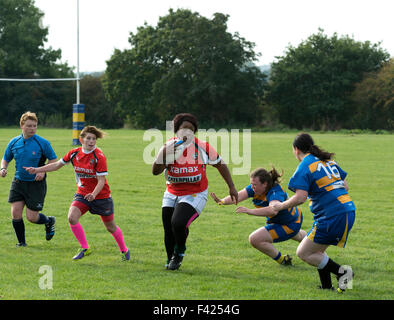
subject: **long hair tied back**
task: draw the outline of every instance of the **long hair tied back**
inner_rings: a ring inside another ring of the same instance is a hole
[[[322,161],[327,161],[332,159],[335,154],[336,153],[331,153],[324,150],[319,147],[320,146],[315,145],[313,140],[311,136],[307,133],[301,133],[296,136],[296,137],[293,142],[293,147],[298,148],[301,152],[305,153],[303,154],[309,153],[320,159]]]
[[[258,168],[251,172],[250,177],[254,178],[258,177],[260,182],[263,183],[267,182],[267,191],[269,191],[275,184],[279,184],[280,182],[280,177],[282,177],[283,173],[283,171],[280,175],[274,167],[269,171],[263,168]]]

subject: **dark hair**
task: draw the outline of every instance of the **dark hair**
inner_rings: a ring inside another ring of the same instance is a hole
[[[306,153],[304,154],[309,153],[315,156],[321,160],[322,161],[324,161],[331,160],[335,154],[336,153],[331,153],[324,150],[319,147],[320,146],[315,145],[313,140],[311,136],[307,133],[301,133],[296,136],[296,137],[293,142],[293,147],[298,148],[301,152]]]
[[[282,174],[279,174],[276,169],[273,166],[269,173],[266,169],[262,168],[258,168],[254,170],[250,173],[250,177],[255,178],[259,178],[260,183],[264,183],[267,182],[267,192],[276,184],[280,184],[280,180],[279,178],[283,176],[283,172],[282,170]]]
[[[174,130],[175,134],[178,131],[181,125],[184,121],[187,121],[193,124],[194,128],[194,132],[195,134],[198,129],[198,123],[197,118],[193,115],[189,113],[180,113],[175,116],[173,120]]]

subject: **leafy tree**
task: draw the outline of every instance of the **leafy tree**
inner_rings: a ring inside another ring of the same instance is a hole
[[[43,27],[41,21],[44,14],[35,6],[33,0],[0,0],[0,77],[5,78],[50,78],[73,77],[73,72],[66,64],[56,63],[61,57],[61,50],[55,50],[50,47],[46,50],[43,44],[47,41],[48,29]],[[21,114],[28,109],[46,115],[56,112],[64,114],[71,113],[71,107],[70,98],[74,95],[72,91],[73,85],[69,83],[34,83],[0,82],[0,117],[2,124],[15,124]]]
[[[300,129],[304,128],[323,129],[334,129],[344,126],[349,126],[354,109],[350,97],[356,83],[362,80],[364,73],[378,70],[389,58],[389,54],[384,50],[380,48],[380,44],[372,44],[368,42],[358,42],[348,36],[339,37],[336,33],[330,38],[324,34],[324,30],[320,29],[318,33],[311,36],[297,47],[289,46],[284,56],[278,57],[278,61],[272,64],[269,89],[267,96],[267,101],[278,109],[280,121],[289,126]]]
[[[108,99],[117,105],[117,111],[124,117],[128,117],[135,127],[162,127],[178,112],[190,112],[204,116],[203,122],[214,121],[214,126],[223,126],[236,122],[252,125],[259,119],[259,107],[265,81],[265,77],[259,69],[252,64],[257,55],[253,52],[254,44],[240,37],[238,33],[230,34],[227,30],[228,15],[216,13],[211,21],[189,10],[181,9],[174,11],[170,9],[168,15],[160,18],[156,27],[145,24],[137,29],[137,34],[130,33],[129,41],[132,48],[122,51],[116,50],[108,62],[104,82],[104,86]]]
[[[394,59],[390,59],[379,71],[368,73],[361,82],[357,84],[352,95],[352,99],[357,107],[354,118],[355,126],[359,127],[362,129],[370,129],[374,130],[381,129],[394,130]]]
[[[102,80],[103,76],[97,76],[87,75],[82,78],[80,83],[81,89],[81,95],[83,104],[86,106],[85,111],[85,119],[88,125],[95,125],[102,128],[119,128],[123,126],[123,121],[116,113],[115,115],[114,107],[106,100],[102,86]]]

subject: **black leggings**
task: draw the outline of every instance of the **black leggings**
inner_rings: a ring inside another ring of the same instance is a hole
[[[174,252],[179,253],[183,253],[186,249],[186,240],[189,233],[189,226],[198,216],[198,214],[194,208],[190,204],[184,203],[178,203],[175,208],[171,207],[162,207],[162,218],[164,230],[164,241],[166,249],[168,259],[170,259]]]

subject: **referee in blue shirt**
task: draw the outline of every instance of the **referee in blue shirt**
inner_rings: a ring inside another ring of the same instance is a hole
[[[9,143],[6,149],[2,160],[0,173],[1,177],[6,177],[7,173],[7,168],[11,160],[15,159],[16,173],[11,185],[8,202],[11,203],[12,222],[18,241],[17,246],[26,246],[25,235],[25,228],[23,220],[23,210],[26,205],[26,216],[29,221],[36,224],[45,224],[46,240],[51,240],[55,232],[55,217],[50,216],[48,217],[39,212],[43,209],[47,186],[45,173],[39,173],[31,176],[23,167],[36,167],[43,166],[48,158],[48,163],[56,162],[57,157],[49,142],[40,136],[36,135],[38,119],[35,113],[27,112],[21,116],[20,123],[22,134],[12,139]]]

